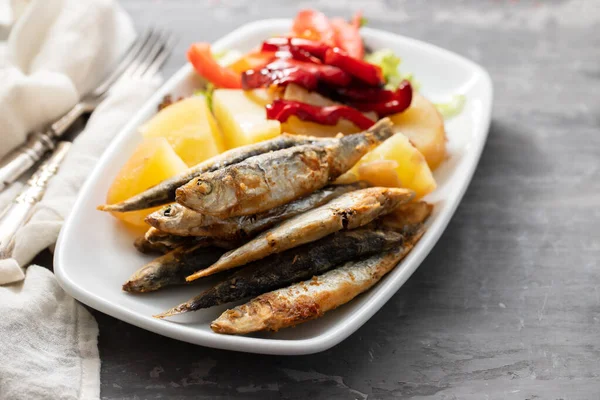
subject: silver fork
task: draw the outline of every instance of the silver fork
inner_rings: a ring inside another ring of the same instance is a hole
[[[43,138],[45,149],[53,150],[50,157],[41,165],[28,181],[24,189],[0,215],[0,259],[10,257],[14,243],[14,237],[19,228],[30,218],[34,205],[41,200],[50,179],[56,174],[70,147],[70,143],[57,140],[64,132],[68,126],[84,113],[93,111],[98,104],[103,100],[111,88],[126,81],[142,80],[147,81],[154,78],[172,50],[175,43],[175,37],[169,33],[151,32],[141,41],[137,41],[119,65],[96,89],[86,96],[66,115],[52,125]],[[23,157],[27,162],[31,162],[32,156],[27,149],[27,158]],[[40,152],[39,157],[43,156],[46,150]]]
[[[126,81],[133,80],[150,80],[156,75],[162,65],[167,59],[175,44],[175,39],[173,35],[167,32],[149,29],[142,35],[138,37],[124,55],[114,70],[93,90],[87,94],[70,110],[44,132],[35,132],[29,135],[27,142],[6,157],[0,163],[0,191],[10,184],[14,182],[32,167],[35,163],[44,158],[45,154],[54,149],[58,140],[77,119],[83,115],[91,112],[104,100],[111,89]]]

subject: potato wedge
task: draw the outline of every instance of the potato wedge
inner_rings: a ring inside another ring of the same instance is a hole
[[[175,152],[166,138],[162,137],[144,139],[142,143],[138,146],[130,158],[120,170],[110,187],[107,194],[107,204],[113,204],[127,199],[162,181],[186,170],[187,166]],[[160,207],[122,213],[111,213],[117,218],[135,227],[147,229],[149,225],[144,220],[146,216]]]
[[[414,93],[411,105],[406,111],[390,117],[394,125],[395,130],[405,135],[411,142],[424,156],[431,170],[435,170],[442,162],[446,157],[446,138],[443,118],[432,103],[424,97],[418,93]]]

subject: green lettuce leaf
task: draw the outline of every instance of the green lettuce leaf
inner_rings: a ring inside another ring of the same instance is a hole
[[[408,80],[412,85],[414,90],[418,90],[420,85],[414,78],[412,74],[401,73],[399,68],[401,60],[391,49],[380,49],[365,56],[365,60],[372,64],[378,65],[382,70],[382,72],[386,81],[386,89],[395,90],[403,80]]]
[[[466,101],[465,95],[454,95],[450,101],[445,103],[433,103],[443,117],[447,119],[451,118],[460,114],[464,108]]]

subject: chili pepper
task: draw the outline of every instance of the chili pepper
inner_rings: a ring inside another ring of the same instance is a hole
[[[380,67],[377,66],[350,56],[342,50],[336,47],[327,50],[324,61],[325,64],[338,67],[348,73],[372,86],[381,86],[384,82],[383,75]]]
[[[375,123],[356,109],[346,106],[332,106],[320,107],[296,101],[278,100],[266,106],[267,119],[274,119],[284,123],[290,116],[295,116],[304,121],[309,121],[319,123],[325,125],[333,125],[337,124],[340,118],[347,119],[361,129],[367,129]]]

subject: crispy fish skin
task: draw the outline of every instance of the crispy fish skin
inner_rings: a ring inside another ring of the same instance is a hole
[[[190,300],[154,317],[162,318],[210,307],[254,296],[292,284],[326,272],[338,265],[353,259],[357,259],[385,251],[395,246],[402,245],[403,235],[393,231],[374,231],[362,229],[338,232],[316,242],[304,245],[266,258],[249,264],[230,278],[216,285]]]
[[[209,236],[225,238],[231,238],[250,237],[285,220],[324,204],[333,199],[347,192],[364,188],[368,186],[365,182],[358,182],[351,184],[329,186],[312,193],[307,196],[256,215],[234,217],[223,220],[218,218],[202,214],[177,204],[170,205],[149,215],[145,220],[152,226],[162,231],[182,236]]]
[[[169,233],[164,232],[152,227],[146,231],[142,244],[142,239],[138,239],[134,244],[139,251],[143,245],[147,248],[161,249],[168,251],[172,250],[183,245],[189,244],[193,242],[193,238],[174,235]]]
[[[400,247],[359,261],[351,261],[339,268],[329,271],[324,274],[288,287],[261,295],[247,303],[226,311],[217,319],[211,323],[211,328],[215,333],[230,334],[244,334],[265,330],[274,331],[299,324],[320,317],[325,313],[346,303],[375,285],[385,275],[395,267],[410,251],[424,232],[421,228]]]
[[[161,231],[151,226],[145,234],[144,239],[150,244],[158,248],[162,245],[166,249],[172,250],[181,246],[193,245],[196,244],[206,247],[212,246],[227,249],[234,249],[242,243],[240,240],[232,240],[203,236],[181,236]]]
[[[134,293],[141,293],[154,291],[166,286],[186,284],[185,277],[200,268],[208,266],[219,258],[223,254],[224,250],[213,247],[206,247],[201,244],[196,244],[192,246],[183,246],[169,252],[145,265],[133,274],[123,286],[123,290]]]
[[[220,223],[226,221],[215,217],[203,214],[185,207],[177,203],[173,203],[166,206],[148,215],[145,220],[149,224],[153,227],[161,231],[181,236],[205,236],[206,232],[205,227]]]
[[[231,217],[256,214],[284,204],[313,192],[327,185],[355,165],[357,161],[369,151],[394,134],[390,120],[384,118],[367,131],[338,138],[331,138],[319,144],[308,144],[263,154],[249,158],[237,164],[211,172],[202,174],[176,190],[176,201],[184,206],[203,213],[225,219]]]
[[[240,247],[225,254],[213,265],[190,276],[186,280],[190,281],[222,271],[237,267],[273,254],[278,253],[303,244],[315,241],[335,232],[345,229],[354,229],[369,223],[378,217],[394,210],[397,206],[414,199],[414,192],[408,189],[373,187],[347,193],[335,199],[324,205],[290,219],[264,232]]]
[[[116,212],[125,212],[149,208],[169,203],[175,201],[175,192],[177,188],[185,184],[192,179],[204,173],[218,170],[241,162],[249,158],[257,155],[300,145],[327,140],[327,139],[293,135],[283,134],[273,139],[246,146],[235,148],[220,154],[190,168],[179,175],[166,180],[153,187],[122,202],[114,204],[98,206],[98,210]]]
[[[172,250],[169,246],[159,242],[153,243],[147,240],[144,235],[135,239],[134,245],[138,251],[144,254],[164,254]]]
[[[416,201],[418,202],[413,202],[402,204],[393,211],[382,218],[380,225],[386,228],[402,231],[405,227],[414,225],[425,221],[430,215],[433,209],[433,205],[425,202],[426,201]]]

